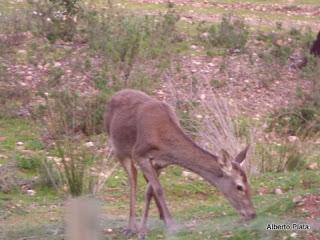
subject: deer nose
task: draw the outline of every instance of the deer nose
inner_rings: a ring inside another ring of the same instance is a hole
[[[255,218],[256,217],[256,213],[253,211],[254,212],[250,212],[244,215],[244,219],[247,220],[251,220]]]

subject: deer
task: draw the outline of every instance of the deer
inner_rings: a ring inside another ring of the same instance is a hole
[[[140,90],[124,89],[115,93],[107,103],[104,118],[104,126],[111,142],[114,153],[128,176],[129,194],[129,219],[125,234],[138,234],[138,240],[144,240],[147,233],[147,221],[151,200],[154,199],[161,219],[169,230],[174,230],[178,227],[174,222],[166,204],[164,191],[159,180],[160,171],[170,165],[176,165],[195,173],[219,189],[244,220],[249,220],[255,218],[256,212],[251,200],[250,189],[246,174],[240,165],[245,160],[249,146],[240,152],[235,158],[231,158],[227,152],[222,149],[218,156],[211,153],[198,146],[183,130],[174,111],[171,106],[148,95]],[[137,224],[136,211],[137,169],[141,170],[147,182],[143,212],[139,229]]]

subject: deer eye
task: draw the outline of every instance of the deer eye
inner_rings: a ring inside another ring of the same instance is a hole
[[[243,191],[243,187],[241,185],[237,185],[237,190],[239,191]]]

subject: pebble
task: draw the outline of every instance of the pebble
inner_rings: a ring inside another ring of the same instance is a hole
[[[28,189],[27,192],[27,194],[31,196],[35,195],[36,191],[32,190],[33,189]]]
[[[90,141],[91,142],[86,142],[84,145],[87,147],[93,147],[94,145],[94,143]]]
[[[276,188],[274,192],[276,195],[280,195],[284,193],[283,192],[280,188]]]

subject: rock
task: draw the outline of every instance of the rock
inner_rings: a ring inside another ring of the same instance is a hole
[[[299,138],[296,136],[289,136],[288,138],[289,142],[293,142],[292,143],[299,141]]]
[[[201,94],[200,97],[201,100],[203,100],[207,97],[206,96],[205,94]]]
[[[200,35],[200,39],[203,41],[207,41],[209,38],[209,33],[207,32],[205,32]]]
[[[197,174],[187,171],[183,171],[182,174],[183,177],[193,180],[199,179],[199,176]]]
[[[19,50],[18,49],[17,53],[22,55],[26,55],[27,53],[27,51],[23,49]]]
[[[317,162],[313,162],[313,163],[308,164],[307,169],[311,170],[315,170],[318,169],[318,163]]]
[[[91,142],[86,142],[84,145],[87,147],[93,147],[94,145],[94,143],[90,141]]]
[[[290,234],[290,237],[295,238],[297,237],[297,233],[294,232]]]
[[[299,196],[294,197],[292,201],[294,201],[292,202],[299,206],[301,206],[303,204],[303,200],[302,196],[299,195]]]
[[[276,188],[274,191],[275,194],[278,195],[284,194],[283,193],[283,192],[280,188]]]
[[[32,190],[33,189],[29,189],[25,192],[29,195],[32,196],[36,194],[36,191]]]
[[[269,193],[269,189],[265,187],[260,187],[258,190],[258,194],[261,195],[268,194]]]
[[[27,76],[26,75],[25,80],[30,81],[33,79],[33,76]]]
[[[16,143],[17,146],[21,146],[25,144],[24,143],[20,141]]]
[[[59,62],[55,62],[54,65],[54,67],[58,68],[56,67],[61,67],[61,63]]]

